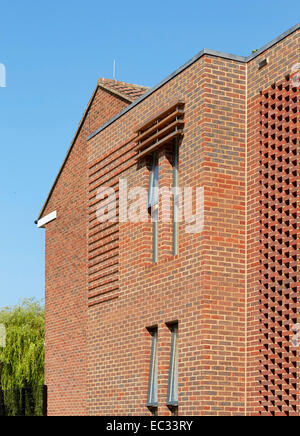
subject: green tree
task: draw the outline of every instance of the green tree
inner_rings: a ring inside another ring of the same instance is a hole
[[[44,308],[40,303],[33,299],[25,299],[21,305],[0,309],[0,322],[6,326],[6,344],[5,348],[0,348],[0,360],[1,374],[0,385],[3,390],[17,389],[35,386],[40,386],[44,384]]]

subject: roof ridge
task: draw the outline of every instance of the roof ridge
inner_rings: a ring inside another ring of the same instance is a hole
[[[150,88],[145,86],[137,85],[130,84],[126,82],[114,81],[118,84],[122,86],[132,88],[131,93],[127,93],[119,89],[114,88],[106,83],[109,81],[111,82],[115,79],[107,79],[101,78],[97,80],[97,84],[95,89],[88,103],[79,123],[76,131],[72,141],[68,149],[64,160],[60,168],[52,186],[45,202],[40,212],[38,220],[44,212],[50,198],[55,187],[59,177],[63,169],[71,151],[84,121],[88,111],[92,103],[98,89],[101,88],[110,92],[114,94],[116,97],[124,99],[129,105],[139,98],[144,94],[149,91]]]
[[[133,103],[136,99],[140,97],[146,92],[150,89],[145,86],[132,84],[127,82],[119,81],[112,79],[105,78],[101,78],[97,80],[97,85],[103,89],[112,93],[127,101],[128,102]]]
[[[143,85],[135,84],[123,81],[120,81],[115,79],[105,78],[103,77],[98,79],[98,83],[100,81],[106,81],[118,83],[126,85],[128,85],[145,89],[149,89],[150,87]]]

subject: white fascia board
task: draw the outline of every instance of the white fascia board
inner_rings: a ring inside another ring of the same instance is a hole
[[[38,219],[37,226],[39,228],[44,228],[45,226],[45,225],[54,220],[57,218],[57,213],[58,212],[54,211],[52,212],[39,220]]]

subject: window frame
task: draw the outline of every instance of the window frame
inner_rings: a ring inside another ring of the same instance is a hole
[[[171,346],[169,368],[168,382],[167,401],[167,406],[172,407],[178,407],[178,383],[179,361],[178,338],[178,323],[174,323],[168,326],[172,333],[171,340]]]
[[[172,244],[172,252],[173,256],[178,255],[178,241],[179,237],[178,208],[179,195],[177,191],[178,189],[179,169],[178,171],[179,159],[179,143],[178,138],[175,138],[173,148],[173,221]]]
[[[148,191],[148,200],[147,205],[148,209],[151,209],[158,204],[158,193],[157,189],[154,189],[159,187],[159,167],[158,156],[156,152],[155,151],[152,155],[152,160],[150,168],[149,180]]]
[[[151,353],[150,358],[149,377],[148,382],[147,403],[147,407],[152,408],[158,408],[158,327],[153,327],[148,329],[148,332],[152,335]]]
[[[152,155],[152,160],[151,164],[149,177],[148,198],[147,206],[149,211],[151,212],[153,242],[152,243],[152,259],[153,263],[156,263],[158,259],[158,215],[159,195],[158,191],[159,185],[159,163],[158,154],[155,150]]]

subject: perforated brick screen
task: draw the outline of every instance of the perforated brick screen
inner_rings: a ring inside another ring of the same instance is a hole
[[[293,341],[295,334],[294,327],[298,321],[299,301],[297,294],[297,183],[299,177],[297,171],[299,152],[299,90],[291,87],[290,80],[286,79],[262,92],[260,105],[261,109],[261,135],[260,203],[260,309],[260,355],[261,413],[265,415],[299,415],[299,397],[297,396],[298,350]]]

